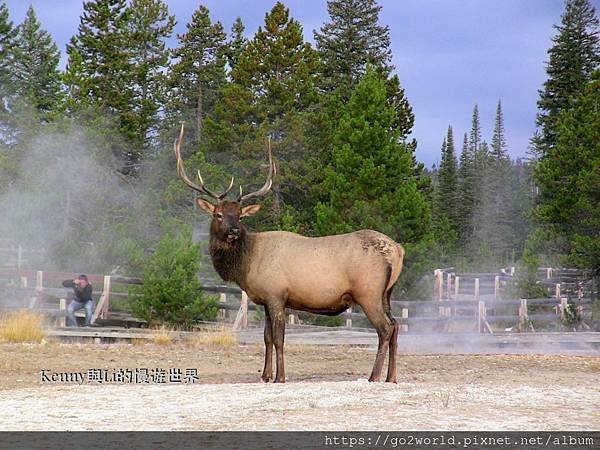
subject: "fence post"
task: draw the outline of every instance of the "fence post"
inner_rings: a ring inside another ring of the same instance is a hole
[[[498,300],[499,294],[500,282],[500,278],[499,276],[495,276],[494,283],[494,300]]]
[[[490,334],[494,334],[492,329],[487,320],[485,302],[480,300],[478,303],[478,327],[479,333],[483,333],[487,330]]]
[[[482,301],[478,301],[478,333],[483,333],[483,322],[485,315],[485,303]]]
[[[28,284],[28,278],[24,276],[21,276],[20,279],[21,284],[21,288],[27,288]]]
[[[346,321],[346,326],[347,328],[351,328],[352,326],[352,320],[351,318],[347,318]],[[346,310],[350,313],[352,313],[354,308],[350,307]]]
[[[241,305],[242,311],[242,321],[241,325],[242,329],[243,329],[247,328],[248,322],[248,296],[246,292],[242,291]]]
[[[294,325],[295,321],[295,317],[293,312],[291,312],[288,317],[288,320],[290,325]]]
[[[41,271],[36,271],[36,284],[34,297],[30,298],[29,306],[30,310],[34,308],[37,302],[38,297],[40,296],[43,289],[43,272]]]
[[[400,329],[401,332],[408,332],[409,327],[408,322],[409,311],[408,308],[402,308],[401,313],[402,321]]]
[[[558,300],[562,299],[561,298],[561,287],[560,283],[557,283],[555,287],[555,298]]]
[[[526,330],[526,326],[528,317],[528,310],[527,299],[523,298],[521,300],[520,298],[519,317],[519,327],[520,331],[522,331]]]
[[[441,302],[443,299],[443,271],[440,269],[434,269],[434,299]],[[438,310],[438,316],[444,316],[445,312],[445,308],[439,305]]]
[[[480,287],[479,278],[475,278],[475,283],[474,290],[475,300],[479,300]]]
[[[458,300],[460,287],[460,277],[458,276],[455,277],[454,295],[454,299],[457,300]]]
[[[437,300],[441,301],[443,297],[443,273],[441,269],[435,269],[434,274],[434,296]]]
[[[36,288],[35,286],[36,291],[40,292],[43,288],[43,271],[36,271]]]
[[[567,302],[567,298],[561,298],[560,301],[560,316],[562,320],[564,320],[568,304]]]
[[[219,318],[222,320],[226,320],[227,309],[221,309],[220,307],[219,312]],[[224,293],[220,293],[219,303],[222,305],[226,303],[226,294]]]
[[[61,298],[59,302],[59,310],[61,311],[61,315],[58,320],[58,326],[61,327],[65,327],[66,325],[66,315],[65,317],[66,309],[66,300],[65,298]]]
[[[18,245],[17,256],[17,268],[20,270],[22,267],[22,245],[20,244]]]
[[[105,298],[105,300],[103,308],[101,312],[101,317],[102,319],[106,319],[108,314],[109,306],[110,295],[111,281],[111,276],[107,275],[109,276],[104,276],[104,283],[103,290]]]
[[[446,300],[451,302],[452,298],[452,273],[448,273],[447,275],[446,296]],[[445,316],[450,317],[451,315],[451,308],[450,306],[445,308]]]
[[[552,277],[552,270],[553,272],[552,268],[546,268],[546,278],[549,279]]]

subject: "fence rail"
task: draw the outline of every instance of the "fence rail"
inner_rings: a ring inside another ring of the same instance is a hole
[[[485,274],[479,273],[457,274],[439,269],[434,272],[435,284],[433,300],[396,300],[391,302],[392,311],[403,332],[417,332],[424,327],[437,327],[436,330],[450,332],[453,325],[472,328],[481,333],[495,333],[492,325],[504,327],[501,329],[533,330],[534,323],[560,322],[568,314],[569,300],[582,319],[582,328],[589,329],[588,323],[591,313],[592,296],[583,297],[581,290],[577,299],[565,297],[562,293],[560,284],[554,287],[554,296],[550,298],[523,299],[505,298],[502,282],[512,279],[510,275]],[[12,289],[16,296],[26,299],[26,303],[15,306],[34,308],[49,316],[58,318],[59,325],[65,325],[67,299],[72,290],[53,286],[58,281],[75,278],[78,274],[72,273],[0,268],[0,279],[10,279],[13,283]],[[87,277],[93,285],[102,288],[94,290],[93,296],[98,299],[92,318],[93,323],[100,319],[108,320],[109,312],[114,316],[119,314],[119,309],[110,309],[111,299],[129,299],[129,293],[115,291],[115,285],[143,285],[142,279],[112,275],[91,275]],[[220,294],[219,315],[224,320],[228,311],[238,311],[233,325],[238,328],[246,328],[249,318],[249,311],[261,310],[255,305],[248,302],[248,297],[240,288],[226,285],[204,283],[203,290]],[[348,327],[356,326],[358,321],[366,323],[366,315],[356,306],[339,315]],[[470,275],[475,277],[464,283],[473,290],[469,293],[460,289],[461,278],[467,280]],[[288,310],[289,323],[298,323],[298,312]],[[42,300],[46,297],[57,299],[51,306]],[[239,301],[227,301],[227,294],[239,297]],[[546,311],[531,311],[531,307],[546,308]],[[544,269],[543,273],[552,276],[557,274]],[[130,316],[130,322],[144,322]],[[494,281],[482,283],[482,279]]]

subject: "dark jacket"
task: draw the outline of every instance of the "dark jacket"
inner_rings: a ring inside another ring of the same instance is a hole
[[[72,280],[66,280],[62,283],[64,287],[73,288],[75,296],[75,300],[81,303],[85,303],[92,300],[92,285],[88,283],[85,288],[75,285]]]

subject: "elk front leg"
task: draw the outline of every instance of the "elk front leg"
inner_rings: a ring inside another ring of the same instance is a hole
[[[264,341],[265,345],[265,356],[264,369],[261,378],[262,381],[266,383],[270,381],[273,378],[272,373],[272,365],[273,343],[273,334],[272,323],[270,317],[268,308],[264,306],[265,314]]]
[[[284,345],[285,323],[285,314],[284,308],[276,307],[274,308],[269,308],[269,313],[272,325],[272,332],[276,355],[276,376],[274,382],[279,383],[285,382],[284,355]]]

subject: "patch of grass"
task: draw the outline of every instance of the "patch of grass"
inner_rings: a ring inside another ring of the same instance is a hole
[[[205,345],[223,348],[231,348],[237,345],[237,336],[231,329],[224,326],[220,326],[211,330],[197,332],[186,341],[192,345]]]
[[[43,328],[43,323],[44,319],[42,315],[37,314],[30,310],[20,310],[0,317],[0,342],[23,343],[39,343],[44,339],[45,335]]]
[[[162,325],[161,327],[156,329],[153,334],[151,340],[154,344],[161,345],[169,345],[173,343],[173,339],[175,330],[176,329]]]

